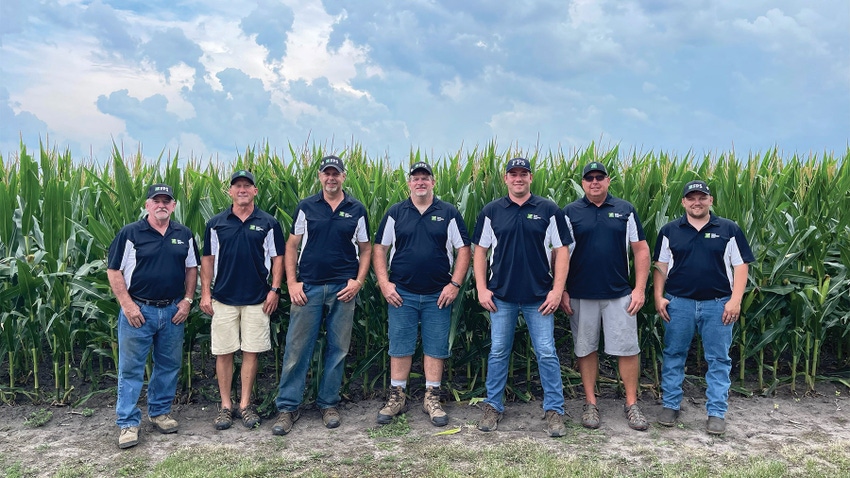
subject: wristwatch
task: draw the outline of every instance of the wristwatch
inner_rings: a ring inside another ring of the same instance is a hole
[[[459,289],[461,288],[461,284],[457,283],[457,282],[453,280],[449,282],[451,283],[450,284],[454,286]]]
[[[189,304],[191,306],[193,302],[193,298],[186,296],[188,297],[185,297],[181,300],[187,301]]]
[[[277,293],[279,296],[281,292],[281,288],[279,287],[272,287],[271,286],[270,291]]]

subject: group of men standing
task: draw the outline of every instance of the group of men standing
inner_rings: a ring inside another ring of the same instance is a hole
[[[563,383],[554,334],[554,312],[560,308],[568,314],[586,400],[581,421],[584,427],[599,428],[600,419],[595,392],[600,334],[604,331],[605,353],[617,357],[625,391],[624,411],[630,428],[644,431],[650,425],[638,406],[639,350],[636,314],[643,307],[651,257],[639,217],[631,204],[607,193],[611,180],[603,163],[591,162],[581,171],[584,196],[562,209],[552,201],[531,193],[532,165],[525,157],[508,160],[503,177],[509,194],[486,205],[476,220],[472,241],[458,208],[435,197],[432,166],[422,161],[411,165],[408,176],[409,198],[390,207],[381,221],[372,247],[365,206],[342,189],[347,175],[342,158],[327,155],[319,165],[320,192],[299,202],[286,242],[278,221],[253,203],[258,190],[251,171],[234,171],[228,190],[234,204],[209,220],[206,226],[201,264],[201,311],[211,316],[211,342],[222,403],[214,427],[227,430],[236,417],[249,429],[260,425],[250,397],[258,369],[258,354],[271,349],[269,317],[277,309],[284,278],[292,302],[276,405],[279,415],[271,430],[275,436],[289,433],[298,419],[313,350],[324,324],[326,342],[316,404],[328,429],[340,426],[340,389],[351,338],[355,299],[372,267],[387,304],[391,385],[386,403],[377,413],[377,422],[384,425],[408,409],[406,388],[417,344],[421,339],[426,390],[422,408],[434,426],[444,426],[450,421],[439,400],[445,358],[449,358],[452,309],[472,261],[478,300],[490,317],[491,348],[487,360],[486,391],[478,430],[495,431],[504,413],[504,396],[514,335],[520,312],[527,326],[539,369],[547,434],[565,436]],[[147,389],[148,416],[160,433],[176,433],[179,424],[170,414],[180,367],[184,324],[194,298],[199,254],[190,230],[170,219],[176,204],[171,186],[159,183],[150,187],[145,205],[148,216],[121,229],[109,249],[108,278],[121,308],[118,320],[119,356],[117,419],[121,449],[137,445],[141,413],[136,404],[141,393],[146,357],[153,347],[154,364]],[[739,226],[708,211],[714,199],[704,181],[691,181],[682,193],[685,215],[661,228],[655,251],[655,307],[665,323],[663,379],[664,407],[657,422],[672,427],[678,418],[685,361],[695,330],[702,335],[707,363],[708,433],[723,434],[729,381],[732,327],[738,316],[752,254]],[[239,404],[232,403],[234,353],[242,352]],[[630,287],[629,248],[634,256],[635,288]]]

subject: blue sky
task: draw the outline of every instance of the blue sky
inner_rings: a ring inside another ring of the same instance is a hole
[[[629,151],[710,154],[734,149],[738,154],[777,147],[785,154],[831,151],[844,155],[850,137],[850,7],[845,0],[801,1],[715,0],[394,1],[220,0],[1,0],[0,17],[0,153],[7,158],[17,153],[21,134],[29,149],[37,149],[39,136],[80,158],[109,159],[112,143],[154,158],[162,151],[232,161],[238,151],[265,142],[283,154],[291,145],[318,144],[337,152],[356,142],[371,156],[406,163],[412,147],[435,159],[496,141],[501,148],[574,151],[595,142]]]

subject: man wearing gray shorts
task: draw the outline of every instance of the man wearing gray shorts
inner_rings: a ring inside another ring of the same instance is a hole
[[[582,185],[586,195],[563,208],[575,239],[575,248],[571,253],[570,267],[565,291],[561,301],[561,309],[571,316],[570,322],[578,364],[586,397],[581,424],[588,428],[599,428],[600,422],[595,390],[598,373],[598,351],[600,332],[605,331],[605,353],[618,357],[619,372],[626,392],[625,412],[630,428],[642,431],[648,429],[648,423],[637,405],[637,395],[640,365],[636,315],[645,302],[645,292],[650,262],[649,248],[635,208],[627,201],[614,197],[608,193],[610,179],[604,164],[592,161],[583,168]],[[633,251],[635,268],[635,289],[631,288],[629,281],[629,245]]]

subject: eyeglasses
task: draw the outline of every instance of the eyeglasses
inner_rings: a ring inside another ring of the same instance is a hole
[[[583,178],[585,181],[590,182],[596,181],[597,182],[602,182],[607,176],[605,175],[600,174],[596,175],[588,175]]]

